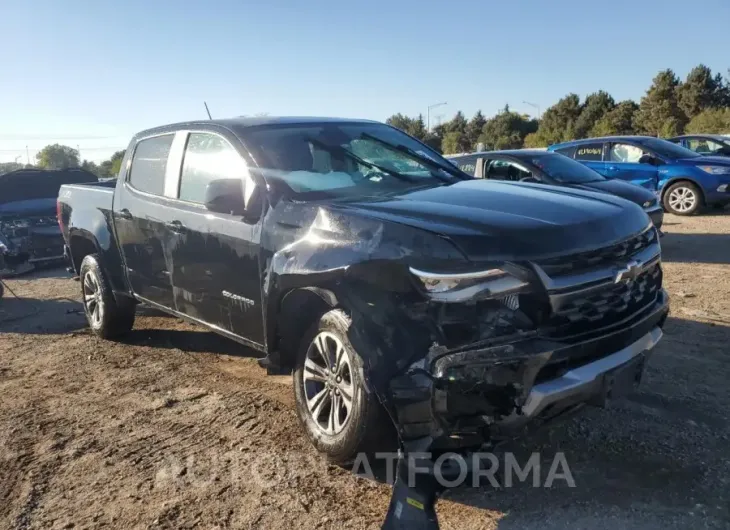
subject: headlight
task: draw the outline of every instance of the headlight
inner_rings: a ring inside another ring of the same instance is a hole
[[[469,300],[474,300],[503,297],[523,291],[527,288],[529,284],[503,269],[499,268],[467,273],[433,273],[410,268],[410,272],[414,275],[425,292],[431,299],[442,302],[451,303],[457,303]]]
[[[730,184],[722,184],[724,185],[720,185],[717,189],[718,192],[727,192],[730,187]]]
[[[657,205],[658,201],[657,199],[652,199],[644,202],[642,205],[643,208],[646,209],[653,207]]]
[[[720,166],[697,166],[702,170],[710,174],[717,175],[725,175],[730,174],[730,167]]]

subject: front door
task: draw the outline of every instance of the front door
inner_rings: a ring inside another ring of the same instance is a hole
[[[116,237],[122,252],[126,274],[133,292],[140,297],[168,308],[174,308],[171,279],[166,256],[166,247],[170,236],[165,217],[171,213],[164,192],[167,164],[174,137],[172,133],[139,140],[135,147],[130,167],[125,176],[125,181],[115,192],[113,212]]]
[[[231,143],[236,141],[212,132],[190,132],[184,152],[176,203],[178,228],[174,243],[171,247],[173,289],[176,307],[182,313],[258,344],[264,344],[259,263],[260,223],[238,216],[209,212],[204,205],[204,196],[207,183],[217,179],[240,178],[244,180],[244,193],[250,197],[253,184],[249,177],[247,165]]]
[[[644,154],[651,154],[641,148],[630,144],[622,143],[613,143],[610,147],[607,165],[607,176],[627,181],[646,188],[653,191],[657,190],[658,174],[658,170],[657,166],[647,163],[640,163],[639,161]]]

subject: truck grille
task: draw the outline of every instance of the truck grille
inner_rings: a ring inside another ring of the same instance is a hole
[[[652,244],[657,238],[656,229],[652,227],[638,235],[616,244],[606,247],[581,253],[538,261],[537,263],[550,277],[557,277],[586,270],[606,264],[614,264],[622,261]]]
[[[617,283],[600,290],[591,292],[585,295],[578,294],[561,305],[558,310],[554,311],[549,324],[552,336],[561,336],[583,332],[613,324],[639,311],[655,301],[662,284],[662,273],[661,266],[658,262],[637,276],[636,280],[626,283]]]

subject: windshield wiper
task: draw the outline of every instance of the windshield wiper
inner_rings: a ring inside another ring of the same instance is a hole
[[[357,163],[392,176],[400,180],[412,183],[417,181],[416,178],[406,175],[363,159],[342,146],[333,146],[311,137],[305,137],[305,140],[325,151],[329,152],[331,154],[341,153]]]
[[[371,140],[391,150],[401,153],[425,166],[441,170],[460,180],[463,180],[460,170],[455,167],[449,167],[427,157],[402,144],[392,144],[368,133],[362,133],[360,137]],[[447,183],[453,183],[453,181],[445,178],[438,174],[432,173],[432,175]]]

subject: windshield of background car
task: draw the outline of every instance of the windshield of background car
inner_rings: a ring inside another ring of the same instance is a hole
[[[546,154],[533,156],[530,161],[533,165],[537,167],[550,177],[555,180],[562,183],[584,183],[605,180],[601,175],[583,164],[560,154]]]
[[[296,198],[341,197],[352,197],[378,195],[408,191],[412,189],[445,185],[467,177],[439,154],[402,132],[386,125],[365,123],[333,122],[278,125],[253,128],[244,134],[245,143],[259,166],[259,171],[266,180],[274,179],[284,182]],[[389,147],[383,143],[406,148],[448,169],[439,169],[418,161],[414,157]],[[376,137],[383,144],[367,136]]]
[[[671,159],[684,158],[695,158],[701,155],[671,142],[662,139],[654,138],[646,138],[636,142],[641,145],[645,146],[658,155],[664,157]]]

